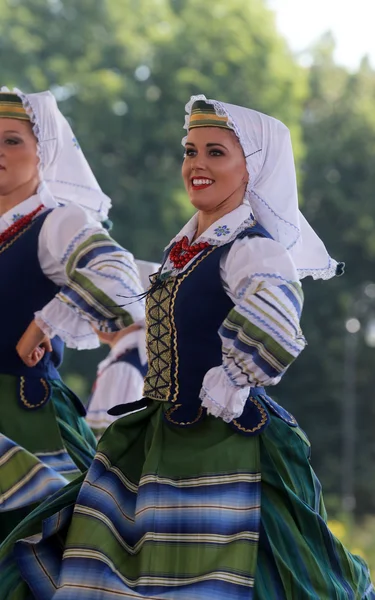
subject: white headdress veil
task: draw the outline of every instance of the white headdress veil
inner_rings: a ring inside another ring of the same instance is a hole
[[[38,144],[39,167],[41,182],[38,191],[45,205],[48,206],[51,193],[57,202],[78,204],[91,213],[98,221],[106,220],[112,201],[102,191],[78,143],[68,122],[59,109],[56,101],[51,92],[47,91],[39,93],[26,94],[15,88],[13,92],[21,98],[24,107],[29,115]],[[6,87],[0,91],[9,91]]]
[[[343,266],[330,257],[323,243],[299,210],[296,175],[290,132],[286,126],[278,120],[253,110],[209,99],[202,95],[192,96],[186,107],[185,129],[188,129],[192,107],[197,100],[202,100],[213,106],[217,115],[227,117],[229,126],[233,129],[239,140],[244,152],[249,176],[249,183],[245,193],[244,202],[249,203],[256,219],[269,233],[273,238],[284,246],[291,255],[301,279],[309,275],[316,279],[328,279],[341,272]]]

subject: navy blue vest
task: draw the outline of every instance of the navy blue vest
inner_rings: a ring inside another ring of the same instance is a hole
[[[59,377],[57,369],[61,363],[63,351],[63,342],[57,337],[52,339],[53,352],[45,355],[38,365],[32,368],[25,365],[19,357],[15,348],[22,335],[34,318],[34,313],[43,308],[55,295],[60,289],[42,273],[38,258],[38,240],[41,228],[50,210],[40,216],[34,219],[30,225],[19,236],[0,246],[0,279],[1,283],[0,306],[0,312],[2,321],[0,343],[0,373],[36,379],[37,378],[55,379]]]
[[[175,404],[165,410],[165,418],[172,424],[186,427],[199,422],[205,415],[199,396],[204,376],[210,368],[222,365],[222,344],[218,331],[222,323],[234,305],[224,290],[220,275],[220,262],[222,255],[232,246],[233,242],[217,247],[208,247],[194,263],[184,272],[175,277],[155,278],[148,293],[146,306],[147,320],[147,337],[149,368],[145,379],[144,394],[147,398]],[[292,425],[296,422],[291,415],[266,395],[263,388],[252,388],[243,413],[239,419],[232,421],[230,425],[239,432],[248,435],[257,435],[266,427],[269,421],[268,408]],[[266,230],[256,223],[239,234],[238,238],[257,236],[270,237]]]

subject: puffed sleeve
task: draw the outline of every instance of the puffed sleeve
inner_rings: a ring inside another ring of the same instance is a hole
[[[222,341],[222,365],[209,370],[204,379],[200,397],[208,412],[229,422],[241,415],[251,387],[276,385],[305,346],[306,342],[300,327],[300,319],[303,302],[303,292],[292,260],[286,249],[277,242],[266,238],[255,237],[236,240],[228,253],[221,262],[221,276],[224,288],[235,304],[220,327],[219,334]]]
[[[143,291],[133,255],[115,242],[101,225],[90,217],[81,207],[72,204],[54,209],[48,216],[42,228],[39,239],[38,255],[41,267],[45,275],[60,287],[60,291],[48,304],[35,314],[36,321],[43,331],[51,337],[59,335],[69,348],[87,349],[96,347],[100,344],[93,328],[104,331],[116,331],[131,324],[144,322],[144,300],[139,297]]]

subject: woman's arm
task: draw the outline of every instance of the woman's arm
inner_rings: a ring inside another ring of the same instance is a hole
[[[103,227],[78,206],[70,205],[55,209],[46,219],[39,238],[39,260],[44,274],[61,287],[60,291],[52,301],[36,314],[36,322],[44,332],[51,337],[58,334],[68,346],[81,349],[95,347],[99,344],[93,328],[103,331],[116,331],[133,323],[144,323],[144,300],[137,297],[143,292],[136,266],[132,254],[117,244]]]
[[[211,369],[204,378],[201,394],[202,401],[210,413],[229,421],[241,415],[249,392],[250,387],[276,385],[290,365],[303,349],[306,343],[300,328],[299,321],[303,303],[303,292],[292,261],[288,253],[279,243],[263,238],[245,238],[234,243],[221,265],[221,272],[224,288],[235,304],[220,327],[219,334],[222,341],[223,362],[221,366]]]

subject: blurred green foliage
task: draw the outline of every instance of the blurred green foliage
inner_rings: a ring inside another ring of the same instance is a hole
[[[293,411],[313,442],[312,462],[331,497],[340,493],[341,439],[345,323],[353,298],[365,281],[375,280],[375,205],[373,197],[375,186],[375,74],[365,59],[354,75],[333,63],[334,44],[330,36],[325,36],[312,52],[312,66],[302,68],[296,61],[282,37],[276,31],[274,16],[262,0],[215,0],[214,4],[193,0],[115,0],[0,0],[0,82],[10,87],[14,85],[28,92],[51,88],[69,120],[102,187],[113,200],[114,237],[139,258],[159,261],[163,248],[192,213],[180,179],[184,107],[191,94],[199,93],[256,109],[282,119],[291,129],[299,173],[301,204],[305,214],[328,245],[333,256],[347,263],[347,276],[330,282],[305,282],[306,301],[302,327],[310,344],[275,391],[275,397]],[[356,483],[359,513],[375,512],[375,479],[372,474],[375,455],[374,351],[361,341],[358,360],[358,425]],[[70,384],[81,394],[87,395],[95,375],[96,364],[107,350],[66,353],[64,371]]]
[[[360,519],[356,522],[351,519],[346,515],[339,515],[338,519],[328,521],[328,525],[333,534],[343,543],[348,550],[354,554],[362,557],[367,563],[371,573],[375,573],[375,520],[374,516],[368,516]]]

